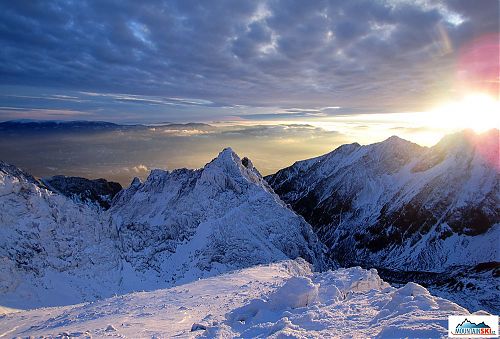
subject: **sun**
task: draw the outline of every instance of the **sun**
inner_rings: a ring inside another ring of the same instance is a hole
[[[482,132],[494,128],[499,128],[500,124],[500,102],[485,94],[477,93],[466,95],[462,100],[454,102],[449,102],[441,105],[429,111],[426,124],[434,128],[454,130],[463,129],[471,129],[477,132]]]

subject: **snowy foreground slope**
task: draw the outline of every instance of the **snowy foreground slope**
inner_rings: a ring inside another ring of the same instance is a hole
[[[313,274],[308,264],[299,259],[294,261],[284,261],[268,265],[252,267],[175,287],[151,292],[137,292],[91,303],[10,313],[0,317],[0,337],[48,336],[140,338],[195,337],[296,337],[379,337],[384,338],[407,337],[447,337],[447,319],[449,315],[470,314],[467,310],[451,302],[431,295],[425,288],[413,283],[398,289],[391,287],[379,278],[375,270],[364,270],[357,267]]]
[[[0,306],[25,309],[35,307],[68,305],[140,290],[156,290],[254,265],[302,257],[319,269],[327,267],[322,256],[324,248],[305,220],[289,209],[269,187],[248,159],[241,160],[231,149],[225,149],[210,163],[198,170],[153,171],[144,184],[137,181],[117,195],[107,211],[94,204],[86,204],[50,191],[32,177],[16,168],[0,162]]]

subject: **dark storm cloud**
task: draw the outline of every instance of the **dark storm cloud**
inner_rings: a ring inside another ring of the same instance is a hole
[[[205,106],[207,114],[215,114],[209,108],[232,107],[239,105],[289,108],[298,106],[318,109],[324,106],[351,107],[355,102],[357,111],[375,110],[386,111],[419,109],[425,99],[451,88],[456,54],[460,47],[472,39],[489,32],[498,32],[498,0],[451,0],[444,2],[420,1],[373,1],[369,0],[331,1],[202,1],[180,0],[171,1],[1,1],[0,8],[0,85],[15,89],[16,94],[36,97],[51,92],[38,101],[34,98],[16,99],[17,107],[90,111],[99,116],[99,109],[131,118],[144,115],[169,117],[186,113],[176,106],[196,106],[200,113]],[[0,106],[8,106],[14,99],[2,96]]]

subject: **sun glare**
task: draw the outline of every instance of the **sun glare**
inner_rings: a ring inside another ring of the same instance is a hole
[[[426,124],[434,128],[455,130],[458,129],[471,129],[477,132],[482,132],[494,128],[499,128],[500,114],[500,102],[485,94],[471,94],[459,101],[444,104],[428,112],[428,115]]]

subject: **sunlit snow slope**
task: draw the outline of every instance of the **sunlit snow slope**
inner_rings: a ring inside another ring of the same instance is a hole
[[[205,279],[168,289],[128,294],[92,303],[11,313],[0,318],[0,336],[44,336],[148,338],[185,337],[266,337],[275,338],[287,336],[312,338],[337,337],[438,337],[447,335],[447,317],[453,314],[470,314],[467,310],[449,301],[433,296],[424,288],[412,282],[399,289],[393,288],[379,278],[375,270],[368,271],[358,268],[341,269],[322,273],[312,273],[309,265],[302,260],[281,262],[263,266],[257,266]]]

